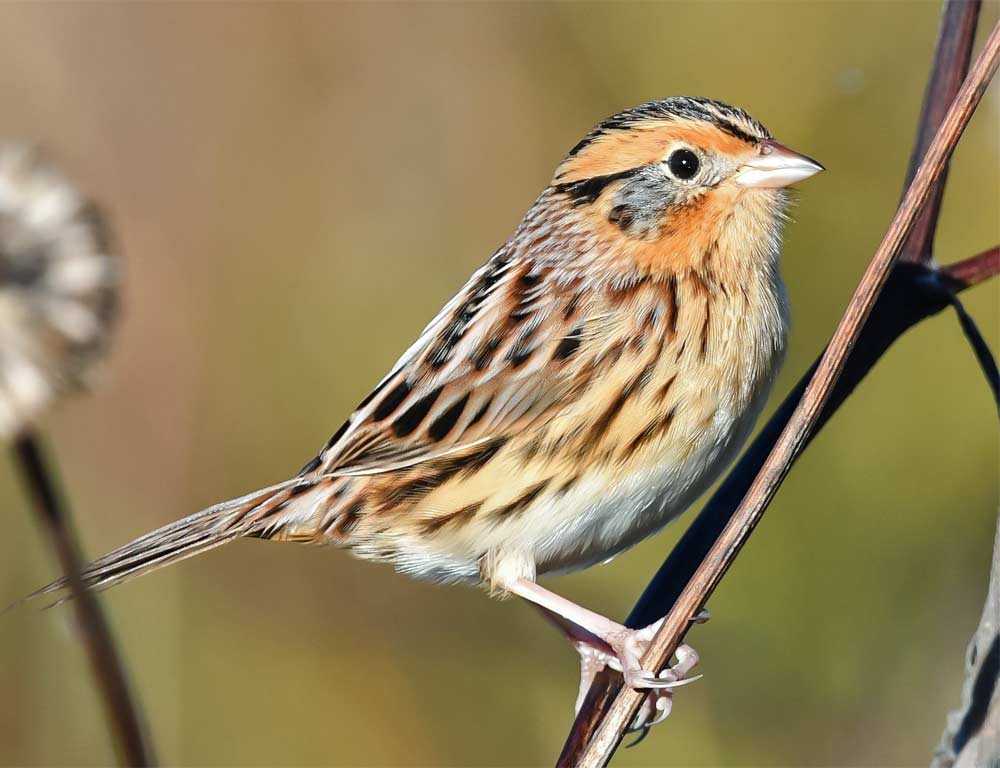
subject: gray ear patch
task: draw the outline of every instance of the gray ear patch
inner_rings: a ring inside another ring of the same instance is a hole
[[[609,221],[615,224],[626,234],[636,237],[644,236],[654,229],[658,227],[664,213],[670,207],[678,203],[678,190],[676,186],[657,165],[641,167],[636,173],[621,183],[612,193],[612,205],[608,215]]]

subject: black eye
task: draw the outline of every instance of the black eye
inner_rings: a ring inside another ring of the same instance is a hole
[[[667,163],[672,174],[677,178],[683,180],[688,180],[694,177],[698,172],[700,165],[698,158],[692,150],[684,149],[678,149],[669,156]]]

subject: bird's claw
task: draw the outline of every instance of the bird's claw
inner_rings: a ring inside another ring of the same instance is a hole
[[[662,683],[649,691],[629,727],[627,732],[638,732],[639,736],[630,746],[637,744],[647,735],[650,728],[664,721],[671,712],[673,700],[673,689],[694,682],[703,676],[687,677],[688,673],[695,667],[699,659],[698,655],[691,646],[681,645],[676,652],[677,663],[659,673],[657,680]]]
[[[575,710],[579,711],[596,674],[606,667],[622,672],[626,685],[634,689],[648,692],[629,728],[628,732],[640,732],[639,740],[644,738],[650,727],[664,721],[672,709],[673,689],[695,681],[702,676],[688,677],[689,672],[698,664],[698,655],[690,646],[680,645],[675,653],[677,663],[657,674],[641,669],[640,659],[659,626],[659,622],[640,630],[630,630],[622,641],[613,643],[610,647],[602,647],[583,641],[574,643],[581,658],[581,683]]]

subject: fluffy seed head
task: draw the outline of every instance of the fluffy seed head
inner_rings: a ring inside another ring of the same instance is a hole
[[[117,259],[109,254],[107,239],[95,208],[81,197],[65,178],[31,148],[20,144],[0,144],[0,436],[8,438],[29,426],[56,395],[78,387],[87,368],[103,350],[116,303]]]

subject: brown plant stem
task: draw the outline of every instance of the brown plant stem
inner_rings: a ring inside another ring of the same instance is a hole
[[[25,432],[15,440],[14,450],[18,466],[30,495],[34,510],[64,573],[69,580],[70,591],[74,598],[71,602],[80,640],[84,648],[105,712],[119,764],[131,766],[151,766],[157,764],[139,701],[131,693],[123,663],[115,644],[110,628],[94,593],[84,587],[79,577],[82,559],[78,545],[72,531],[67,507],[60,497],[52,468],[46,461],[38,439],[32,432]]]
[[[1000,246],[995,246],[973,257],[958,263],[941,267],[940,272],[953,282],[955,289],[959,290],[976,285],[1000,273]]]
[[[918,128],[903,188],[905,192],[911,183],[935,133],[942,121],[951,102],[961,85],[969,66],[981,4],[981,0],[947,0],[942,5],[942,11],[931,71],[925,91]],[[947,166],[934,187],[930,200],[914,225],[912,234],[899,257],[901,261],[929,263],[947,175]]]
[[[796,456],[801,452],[817,422],[852,349],[922,209],[928,202],[951,154],[1000,61],[1000,27],[1000,23],[991,33],[983,51],[948,111],[909,187],[897,213],[855,293],[816,371],[775,446],[732,518],[676,601],[642,660],[644,668],[663,668],[686,632],[690,622],[716,587],[758,522]],[[586,766],[606,765],[641,703],[644,694],[634,690],[621,688],[584,751],[578,764]]]

